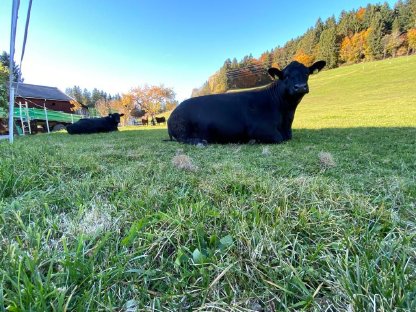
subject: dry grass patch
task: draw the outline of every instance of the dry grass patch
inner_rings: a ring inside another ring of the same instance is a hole
[[[183,170],[190,171],[194,171],[198,170],[198,166],[195,165],[190,157],[182,153],[182,151],[178,151],[177,153],[178,154],[174,156],[172,160],[172,164],[177,168]]]
[[[100,234],[100,233],[108,231],[114,228],[114,226],[117,221],[112,219],[110,212],[113,208],[107,204],[102,205],[93,205],[88,209],[84,211],[80,218],[72,218],[67,214],[62,214],[61,219],[61,229],[64,233],[68,234],[72,237],[82,234],[88,236],[95,236]]]
[[[269,147],[265,146],[266,147],[263,147],[262,151],[262,155],[265,156],[270,156],[271,154]]]
[[[327,152],[320,152],[318,155],[321,167],[324,169],[336,167],[336,164],[334,159],[331,153]]]

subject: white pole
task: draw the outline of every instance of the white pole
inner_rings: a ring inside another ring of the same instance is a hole
[[[14,59],[15,41],[16,33],[17,20],[19,4],[19,0],[13,0],[12,10],[11,25],[10,49],[9,72],[9,124],[8,122],[9,128],[9,143],[13,143],[14,119],[14,95],[15,91],[13,85],[13,81],[14,75],[13,71]]]
[[[74,123],[73,114],[71,114],[71,118],[72,124]]]
[[[48,133],[50,133],[49,123],[48,121],[48,117],[47,110],[45,104],[44,105],[45,118],[46,122],[47,128]]]

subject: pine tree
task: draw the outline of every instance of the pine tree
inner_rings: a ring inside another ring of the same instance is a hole
[[[376,12],[372,18],[371,24],[368,30],[367,43],[368,50],[366,54],[368,59],[372,60],[377,59],[381,59],[382,55],[383,55],[382,32],[383,25],[380,12]]]
[[[304,36],[301,37],[296,55],[302,55],[304,56],[302,57],[307,59],[306,63],[313,62],[316,58],[316,48],[319,42],[319,37],[316,36],[316,30],[313,28],[309,28],[311,29],[308,29]]]
[[[17,66],[14,60],[13,61],[13,81],[15,82],[20,81],[18,82],[23,82],[23,80],[20,68],[18,65]],[[10,60],[9,54],[7,52],[3,51],[1,55],[0,53],[0,62],[3,66],[5,68],[9,68]]]
[[[408,5],[410,12],[411,20],[410,18],[410,23],[411,29],[416,29],[416,0],[408,0]]]
[[[87,106],[89,107],[93,107],[94,105],[91,100],[91,92],[87,89],[85,87],[82,93],[82,103]]]
[[[394,11],[390,8],[388,3],[385,2],[380,8],[381,19],[383,24],[382,32],[383,34],[384,35],[390,32],[391,31],[394,18]]]
[[[404,2],[400,0],[396,3],[395,8],[395,14],[398,24],[400,28],[400,32],[406,31],[412,28],[414,24],[414,15],[411,8],[411,3],[409,2]]]
[[[343,37],[351,36],[354,32],[353,25],[353,17],[351,12],[342,11],[340,15],[337,30],[339,35]]]
[[[76,101],[79,103],[85,104],[83,102],[82,91],[80,87],[79,86],[75,86],[71,88],[67,88],[65,91],[65,93],[71,97]]]
[[[320,38],[318,46],[319,50],[318,59],[325,60],[327,64],[327,68],[333,68],[337,66],[338,62],[338,44],[335,18],[333,17],[326,21],[325,28],[322,32]]]

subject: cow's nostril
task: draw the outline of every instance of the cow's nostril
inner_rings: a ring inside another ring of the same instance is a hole
[[[307,93],[309,91],[308,86],[307,84],[298,84],[294,85],[294,91],[297,92]]]

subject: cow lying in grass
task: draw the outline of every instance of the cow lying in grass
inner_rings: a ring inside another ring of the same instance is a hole
[[[280,143],[292,138],[292,132],[291,128],[297,106],[305,94],[309,92],[308,79],[310,74],[320,71],[326,65],[325,61],[319,61],[308,67],[294,61],[282,70],[271,68],[267,71],[272,77],[279,78],[267,87],[258,90],[202,96],[188,99],[181,103],[172,113],[168,121],[168,132],[171,140],[175,139],[180,142],[192,144],[219,143],[246,143],[252,141],[264,143]]]
[[[118,130],[118,125],[120,122],[120,117],[125,115],[124,114],[114,113],[107,116],[108,117],[89,119],[81,119],[75,123],[67,126],[66,129],[69,134],[87,134],[103,132],[109,132]]]

